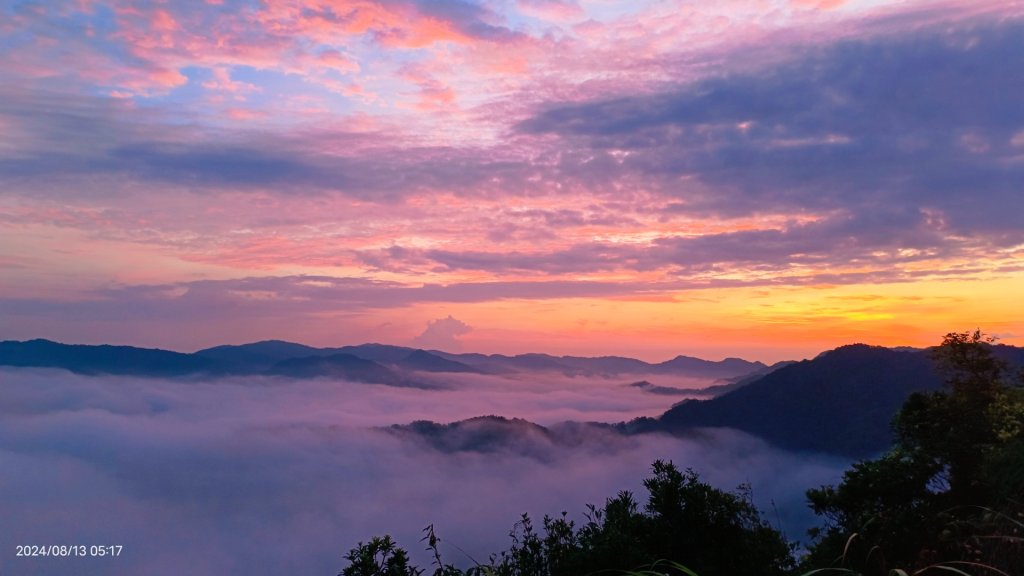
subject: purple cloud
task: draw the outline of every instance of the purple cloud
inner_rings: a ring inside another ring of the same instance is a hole
[[[428,322],[427,329],[413,340],[413,344],[422,348],[449,351],[459,351],[462,347],[459,337],[473,331],[472,327],[450,315],[446,317]]]
[[[864,234],[892,232],[891,224],[902,227],[899,216],[927,207],[942,213],[951,233],[975,235],[1001,245],[1022,239],[1015,209],[1024,168],[1017,136],[1024,125],[1024,111],[1016,104],[1024,98],[1024,24],[1016,17],[997,22],[989,19],[942,24],[859,40],[845,40],[793,55],[787,62],[754,72],[729,73],[670,91],[582,103],[552,103],[517,127],[522,134],[557,134],[568,151],[559,168],[568,175],[588,182],[596,174],[614,183],[642,174],[666,196],[678,198],[677,211],[731,217],[761,213],[851,211],[865,222],[872,213],[882,215]],[[701,188],[679,180],[693,176]]]

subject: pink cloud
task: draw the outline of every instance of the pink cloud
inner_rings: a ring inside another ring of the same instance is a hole
[[[346,73],[352,73],[359,72],[360,68],[359,64],[354,60],[342,54],[336,50],[327,50],[317,55],[317,60],[326,66],[339,72]]]
[[[447,351],[458,351],[462,349],[461,337],[471,332],[473,328],[467,324],[449,315],[447,317],[435,320],[429,321],[425,330],[411,342],[415,345],[427,349],[435,349]]]
[[[254,120],[268,117],[267,111],[242,108],[229,108],[226,112],[229,118],[242,121]]]
[[[1013,13],[1008,4],[912,4],[864,11],[849,3],[840,10],[766,10],[757,2],[738,1],[683,7],[655,3],[585,21],[573,2],[522,1],[518,9],[544,15],[545,23],[510,17],[482,4],[338,2],[266,2],[247,11],[184,9],[171,3],[119,3],[113,28],[101,22],[78,30],[57,17],[87,18],[75,4],[29,5],[13,16],[20,34],[0,68],[5,85],[0,112],[5,195],[20,198],[1,212],[11,246],[32,245],[42,259],[17,274],[24,283],[61,268],[90,287],[109,278],[138,281],[137,263],[156,259],[160,281],[204,275],[331,273],[451,285],[556,280],[671,282],[685,276],[693,284],[897,281],[934,272],[943,262],[952,276],[1013,269],[1013,261],[972,265],[959,260],[1015,245],[1020,231],[981,226],[1003,216],[985,208],[1015,198],[985,159],[993,156],[1004,171],[1019,165],[1020,126],[962,126],[956,158],[942,157],[929,132],[901,133],[900,150],[881,148],[892,159],[913,148],[933,167],[990,174],[997,202],[962,204],[941,189],[958,180],[931,171],[881,167],[873,159],[871,114],[847,123],[851,94],[880,88],[867,77],[837,73],[819,94],[805,79],[849,68],[832,44],[847,41],[869,49],[902,30],[949,23],[943,42],[923,42],[916,47],[971,63],[986,39],[960,31],[958,22],[986,12]],[[795,172],[785,156],[814,153],[827,168]],[[74,260],[94,249],[95,254],[127,254],[82,271]],[[936,81],[913,67],[896,68],[902,81]],[[61,242],[81,248],[75,257],[54,255]],[[187,73],[209,92],[175,89],[188,83]],[[885,189],[886,204],[861,191]],[[888,113],[915,122],[913,114],[890,107]],[[811,121],[837,128],[803,130]],[[806,269],[824,263],[834,268],[830,273]],[[921,187],[893,192],[908,181]],[[927,219],[916,210],[925,198]],[[724,96],[703,102],[704,92]],[[867,157],[872,170],[857,167]]]
[[[455,91],[449,86],[437,79],[435,72],[444,72],[448,70],[449,66],[405,65],[400,70],[400,77],[418,87],[418,99],[415,105],[420,110],[446,109],[450,111],[457,98]]]
[[[179,31],[181,27],[171,14],[167,10],[159,9],[153,12],[151,23],[151,29],[157,32],[164,33],[174,33]]]
[[[516,6],[519,12],[529,16],[554,22],[572,22],[585,17],[586,13],[575,0],[516,0]]]
[[[214,68],[211,72],[211,79],[201,85],[208,90],[227,93],[232,95],[237,99],[242,99],[243,95],[247,93],[257,92],[261,90],[258,86],[249,83],[232,80],[230,71],[224,67]]]

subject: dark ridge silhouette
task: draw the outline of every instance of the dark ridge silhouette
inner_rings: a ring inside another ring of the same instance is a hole
[[[563,362],[557,357],[546,354],[536,353],[528,353],[510,357],[501,355],[493,355],[492,357],[510,365],[517,369],[531,371],[555,371],[571,373],[574,372],[573,367]]]
[[[782,447],[795,450],[827,452],[844,456],[863,457],[881,452],[891,444],[890,421],[911,392],[940,389],[942,381],[928,354],[855,344],[838,348],[817,357],[780,368],[740,388],[710,400],[688,400],[676,405],[656,420],[644,420],[633,423],[633,428],[663,430],[673,432],[698,427],[730,427],[754,434]]]
[[[628,384],[628,386],[640,389],[646,392],[661,395],[697,395],[705,397],[717,397],[752,383],[777,369],[793,363],[788,361],[776,363],[745,376],[718,379],[716,384],[700,388],[687,388],[655,385],[646,379]]]
[[[512,454],[550,463],[564,457],[566,449],[588,451],[604,454],[616,450],[630,450],[636,447],[634,434],[653,432],[649,430],[641,431],[626,428],[626,423],[579,422],[567,421],[545,426],[523,419],[488,415],[475,417],[446,424],[425,420],[414,421],[408,424],[396,424],[379,429],[403,440],[415,443],[425,449],[446,453],[471,453],[491,454],[495,453]],[[673,436],[695,439],[706,438],[707,432],[701,429],[681,430]]]
[[[432,372],[479,373],[479,370],[461,362],[456,361],[444,358],[421,349],[414,351],[395,363],[399,367],[407,370]]]
[[[416,350],[412,348],[374,343],[368,343],[359,345],[345,346],[339,348],[327,349],[332,353],[345,353],[376,362],[391,363],[397,362],[403,359]]]
[[[891,444],[890,421],[911,392],[937,389],[942,385],[927,349],[889,349],[859,344],[841,347],[804,362],[771,365],[734,359],[713,362],[682,356],[657,365],[622,357],[585,358],[530,354],[514,356],[448,353],[377,344],[320,349],[284,341],[267,341],[235,346],[220,346],[189,354],[127,346],[70,345],[39,339],[24,342],[0,341],[0,365],[59,368],[87,375],[107,374],[155,377],[212,377],[261,374],[299,378],[324,377],[401,387],[440,388],[425,376],[417,377],[412,372],[472,372],[487,373],[543,371],[613,375],[618,371],[711,376],[720,376],[724,383],[698,390],[660,386],[643,379],[631,385],[648,393],[668,395],[699,394],[712,399],[683,401],[657,418],[643,418],[613,426],[626,434],[656,431],[687,435],[703,427],[727,427],[745,431],[787,449],[825,452],[850,457],[867,457],[881,452]],[[1017,370],[1024,365],[1024,348],[995,344],[991,352]],[[508,434],[520,428],[491,424],[477,432],[501,430]],[[464,434],[473,427],[464,425],[456,430]]]
[[[456,361],[459,361],[471,366],[476,367],[487,363],[491,359],[490,355],[479,353],[451,353],[438,350],[430,350],[430,353],[443,358]]]
[[[279,362],[288,359],[332,354],[330,349],[320,349],[300,344],[277,340],[264,341],[240,345],[223,345],[197,351],[193,355],[217,360],[230,365],[237,370],[243,372],[259,372],[267,369]]]
[[[550,355],[535,353],[512,356],[497,354],[488,355],[477,353],[451,353],[430,349],[429,353],[441,358],[464,364],[472,368],[477,372],[491,374],[505,374],[519,372],[533,372],[538,371],[557,372],[571,375],[577,373],[577,369],[563,362],[558,358]]]
[[[788,361],[780,361],[740,376],[720,379],[720,384],[715,384],[722,387],[731,386],[740,387],[753,382],[768,374],[786,366],[796,363],[796,361],[786,360]]]
[[[753,372],[769,368],[764,363],[757,361],[751,362],[737,358],[727,358],[721,361],[711,361],[681,355],[671,360],[653,365],[655,372],[664,373],[678,373],[699,376],[722,378],[730,378],[748,375]]]
[[[152,376],[156,377],[179,376],[202,373],[216,375],[225,373],[228,367],[214,359],[163,350],[111,345],[69,345],[42,339],[37,339],[23,342],[13,341],[0,342],[0,365],[27,367],[44,367],[61,368],[77,373],[90,375],[103,374]]]
[[[525,451],[533,453],[544,450],[555,443],[553,436],[547,428],[522,419],[490,415],[476,417],[447,424],[441,424],[426,420],[416,421],[406,425],[393,425],[385,429],[393,434],[403,437],[422,441],[434,449],[447,453],[458,452],[472,452]]]
[[[486,373],[497,373],[543,371],[556,372],[571,376],[580,375],[594,376],[598,375],[613,376],[621,374],[665,374],[712,378],[737,378],[770,368],[763,363],[731,358],[716,362],[685,356],[679,356],[672,360],[657,364],[652,364],[633,358],[613,356],[592,357],[562,356],[534,353],[511,356],[496,354],[491,355],[477,354],[456,354],[432,351],[431,353],[447,359],[464,363]]]
[[[878,454],[891,446],[890,421],[912,392],[941,389],[943,380],[927,350],[887,348],[856,344],[828,351],[811,360],[780,363],[762,368],[762,372],[706,389],[691,390],[658,386],[645,380],[626,385],[653,393],[666,394],[728,391],[710,400],[684,400],[658,418],[642,418],[618,424],[564,423],[547,428],[521,420],[485,417],[449,424],[422,422],[389,428],[393,432],[419,438],[433,448],[444,451],[477,451],[510,450],[540,458],[545,454],[545,445],[571,445],[597,430],[612,430],[626,435],[661,431],[689,437],[702,434],[700,429],[722,427],[736,429],[758,436],[780,447],[797,451],[814,451],[858,459]],[[1017,367],[1024,365],[1024,349],[1003,346],[995,353]]]
[[[562,363],[586,373],[597,374],[607,374],[642,373],[651,371],[651,364],[633,358],[613,356],[591,357],[564,356],[558,359]]]
[[[330,377],[358,382],[384,384],[393,386],[426,388],[433,387],[404,377],[399,373],[376,362],[345,353],[339,353],[326,356],[312,356],[282,360],[265,372],[270,375],[298,378]]]
[[[335,348],[319,348],[278,340],[270,340],[238,345],[222,345],[187,354],[161,350],[119,346],[68,345],[44,340],[34,340],[27,342],[7,341],[0,353],[0,365],[62,368],[86,374],[125,374],[159,376],[176,376],[192,374],[227,375],[249,375],[280,372],[276,365],[289,360],[301,360],[310,366],[302,370],[296,368],[292,376],[304,371],[313,376],[326,376],[341,371],[331,369],[324,363],[319,370],[311,367],[316,364],[311,358],[344,354],[405,370],[429,372],[473,372],[485,374],[503,374],[519,372],[556,372],[567,375],[667,374],[703,377],[732,378],[765,369],[762,363],[731,359],[715,362],[680,356],[671,361],[655,365],[631,358],[609,356],[592,358],[569,356],[559,357],[536,353],[516,355],[457,354],[373,343]]]
[[[431,350],[430,353],[445,359],[462,363],[473,368],[478,372],[490,374],[506,374],[520,372],[555,372],[568,375],[575,375],[581,373],[580,369],[563,362],[558,358],[550,355],[535,353],[512,356],[497,354],[488,355],[476,353],[463,353],[457,354]]]
[[[646,380],[629,383],[627,386],[639,389],[649,393],[661,395],[685,395],[704,394],[704,389],[681,388],[666,386],[662,386],[656,385]]]
[[[604,451],[610,448],[609,442],[625,444],[629,442],[629,438],[613,425],[600,423],[565,422],[546,427],[523,419],[486,415],[445,424],[422,420],[403,425],[394,425],[381,429],[402,439],[418,443],[426,448],[446,453],[468,452],[483,453],[508,453],[548,462],[565,455],[560,450],[588,445],[593,449]]]
[[[991,351],[995,357],[1007,363],[1012,368],[1019,370],[1024,368],[1024,348],[1000,344],[996,344],[991,347]]]

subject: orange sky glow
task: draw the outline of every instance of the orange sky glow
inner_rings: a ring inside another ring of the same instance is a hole
[[[46,338],[75,343],[124,343],[189,351],[212,345],[279,338],[324,347],[373,341],[462,351],[630,356],[653,361],[680,355],[773,361],[808,357],[852,341],[891,346],[936,345],[946,332],[980,329],[1009,344],[1024,345],[1024,117],[1022,84],[1024,13],[1016,2],[733,0],[708,4],[670,1],[361,2],[226,0],[218,3],[58,2],[0,8],[0,339]]]

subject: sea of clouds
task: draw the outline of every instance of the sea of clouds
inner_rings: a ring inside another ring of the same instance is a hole
[[[724,489],[748,482],[767,518],[796,540],[812,520],[802,499],[804,489],[836,481],[849,462],[829,457],[786,453],[750,436],[728,430],[707,431],[684,439],[652,434],[627,437],[596,428],[578,445],[551,444],[543,459],[522,451],[443,452],[380,428],[421,419],[448,422],[485,414],[524,418],[547,426],[564,420],[614,422],[659,414],[682,397],[653,394],[628,385],[629,380],[541,375],[526,376],[432,375],[445,389],[401,388],[339,381],[250,378],[187,380],[81,376],[58,370],[0,368],[0,574],[153,575],[295,574],[332,576],[340,571],[345,551],[375,535],[390,534],[422,565],[430,563],[420,540],[424,526],[434,524],[446,560],[465,567],[509,546],[508,534],[523,511],[536,518],[566,512],[580,522],[587,503],[601,504],[622,489],[632,490],[643,503],[646,497],[641,483],[654,459],[670,459]],[[17,545],[123,545],[119,558],[15,557]],[[680,378],[655,384],[686,385]]]

